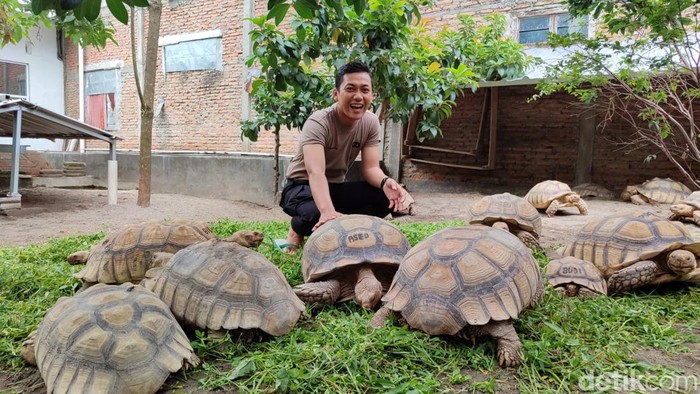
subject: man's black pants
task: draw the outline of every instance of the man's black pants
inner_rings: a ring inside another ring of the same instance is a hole
[[[363,181],[356,182],[329,183],[330,196],[336,211],[345,214],[364,214],[383,218],[390,213],[389,202],[383,191]],[[320,212],[313,199],[310,187],[307,180],[300,180],[288,179],[282,192],[280,204],[284,212],[291,216],[291,227],[298,234],[302,236],[309,236],[320,217]]]

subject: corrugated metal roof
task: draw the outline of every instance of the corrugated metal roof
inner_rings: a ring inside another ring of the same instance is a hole
[[[114,143],[120,138],[103,130],[49,110],[25,100],[16,99],[12,100],[0,101],[0,136],[13,136],[14,122],[17,114],[21,112],[21,138],[44,138],[53,139],[58,138],[97,139],[110,143]]]

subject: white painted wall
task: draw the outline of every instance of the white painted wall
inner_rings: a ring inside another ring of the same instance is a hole
[[[56,32],[55,28],[48,28],[41,26],[32,30],[29,40],[26,38],[16,45],[9,44],[0,48],[0,60],[24,64],[28,64],[28,101],[58,113],[65,114],[64,90],[64,64],[57,56]],[[21,145],[29,145],[29,149],[38,150],[62,150],[62,140],[52,141],[45,139],[26,139],[22,138]],[[0,137],[0,144],[11,144],[11,138]]]

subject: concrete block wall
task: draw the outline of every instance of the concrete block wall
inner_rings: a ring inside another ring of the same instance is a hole
[[[274,204],[274,159],[268,155],[238,154],[168,154],[154,153],[152,157],[152,192],[190,195],[198,197],[248,201],[271,205]],[[96,187],[107,187],[107,167],[108,153],[104,151],[89,151],[85,153],[61,152],[42,152],[42,154],[54,168],[61,168],[64,161],[84,161],[87,165],[88,174],[94,177]],[[119,152],[117,156],[118,166],[118,189],[136,189],[139,181],[139,158],[136,152]],[[282,173],[286,170],[290,157],[284,156],[279,160]],[[280,191],[284,179],[283,175],[280,179]]]

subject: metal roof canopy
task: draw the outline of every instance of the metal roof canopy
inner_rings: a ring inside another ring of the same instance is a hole
[[[10,179],[10,190],[7,197],[22,197],[19,193],[19,162],[21,146],[20,145],[21,137],[30,138],[44,138],[53,139],[57,138],[96,139],[109,143],[108,176],[108,192],[110,204],[116,204],[116,142],[119,137],[95,127],[49,110],[40,106],[21,99],[10,100],[0,101],[0,136],[12,137],[12,161]]]

